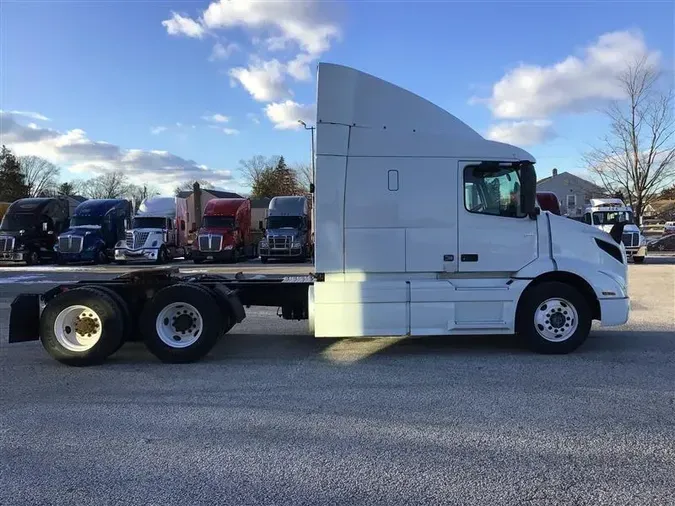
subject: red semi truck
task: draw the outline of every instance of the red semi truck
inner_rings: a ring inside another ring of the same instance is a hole
[[[192,251],[192,258],[195,263],[201,263],[206,260],[237,262],[243,258],[253,258],[256,249],[252,243],[251,232],[251,203],[249,199],[241,198],[219,198],[210,200],[206,205],[199,230]]]

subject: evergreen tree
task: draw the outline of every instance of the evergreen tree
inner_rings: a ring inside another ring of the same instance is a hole
[[[0,201],[11,202],[21,198],[28,196],[29,188],[25,181],[25,177],[22,173],[19,162],[13,153],[3,145],[0,154]]]

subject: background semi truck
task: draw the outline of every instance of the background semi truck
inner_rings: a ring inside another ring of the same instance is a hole
[[[608,233],[614,225],[618,223],[624,223],[622,239],[628,258],[633,260],[635,264],[643,263],[647,255],[647,242],[635,220],[632,208],[626,205],[621,199],[613,198],[599,198],[590,200],[590,205],[584,210],[584,222]]]
[[[140,260],[151,261],[159,264],[168,262],[178,257],[184,257],[188,256],[187,233],[187,199],[176,197],[152,197],[143,200],[132,221],[131,229],[126,231],[125,238],[115,245],[114,254],[115,262],[122,263],[131,260]]]
[[[206,205],[199,230],[191,252],[191,257],[195,263],[201,263],[206,260],[236,262],[241,259],[254,257],[255,253],[255,246],[252,242],[251,233],[251,203],[249,199],[239,198],[220,198],[210,200]]]
[[[124,199],[92,199],[79,204],[73,213],[68,230],[58,236],[56,247],[59,263],[82,262],[106,263],[113,257],[115,244],[125,238],[125,231],[129,224],[132,213],[131,203]]]
[[[629,317],[626,252],[621,243],[622,223],[615,224],[609,233],[537,208],[535,161],[531,154],[514,146],[487,140],[448,112],[412,93],[375,77],[344,66],[320,63],[318,72],[316,174],[316,272],[305,277],[223,276],[204,274],[179,275],[177,268],[167,267],[130,272],[112,281],[92,280],[53,288],[42,295],[22,294],[11,304],[9,342],[39,339],[53,357],[65,363],[81,365],[97,363],[114,353],[125,341],[140,338],[159,359],[168,362],[189,362],[204,356],[222,335],[244,319],[247,306],[274,306],[285,319],[307,319],[314,337],[403,337],[433,335],[516,334],[533,350],[543,353],[568,353],[580,346],[588,336],[593,319],[605,326],[623,325]]]
[[[54,248],[57,235],[67,228],[69,216],[69,206],[67,200],[62,198],[28,198],[17,200],[9,206],[0,224],[0,259],[18,262],[26,262],[29,266],[54,259],[56,255]]]
[[[303,196],[279,196],[271,199],[268,208],[268,214],[263,238],[259,244],[259,253],[261,262],[265,263],[270,259],[308,259],[313,257],[313,248],[311,230],[310,215],[307,198]]]

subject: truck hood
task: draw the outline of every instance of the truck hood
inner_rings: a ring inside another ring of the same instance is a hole
[[[200,228],[198,231],[197,236],[204,235],[219,235],[223,237],[223,245],[233,244],[234,240],[233,229],[213,228]]]
[[[280,229],[267,229],[266,233],[266,237],[279,237],[292,236],[293,239],[297,238],[300,232],[296,229],[290,228],[282,228]]]
[[[70,235],[75,236],[84,236],[93,234],[96,235],[100,235],[101,226],[83,226],[81,227],[71,228],[59,235],[59,237],[70,236]]]
[[[625,233],[640,233],[640,229],[634,224],[626,224],[623,231]],[[605,225],[596,225],[595,228],[599,228],[598,229],[603,231],[609,233],[613,225],[609,224]]]

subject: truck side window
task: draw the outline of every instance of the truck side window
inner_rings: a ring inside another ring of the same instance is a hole
[[[464,201],[467,211],[474,213],[508,217],[514,217],[521,218],[526,216],[522,209],[521,184],[518,169],[508,166],[504,167],[498,166],[491,171],[480,165],[471,165],[464,168]]]
[[[591,214],[589,213],[585,213],[584,218],[584,222],[589,225],[592,224],[591,221]]]

